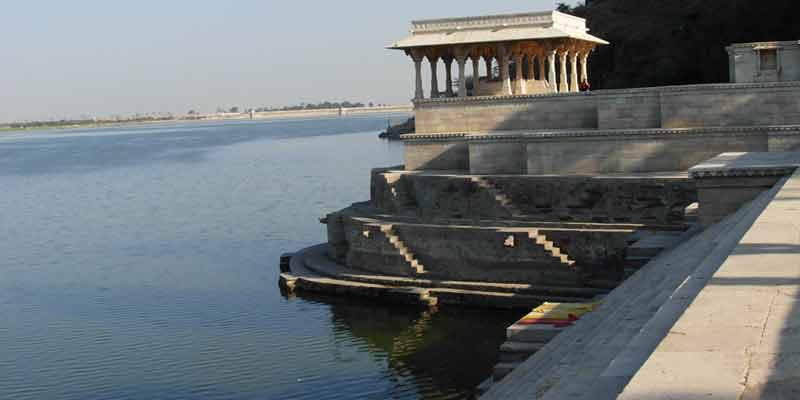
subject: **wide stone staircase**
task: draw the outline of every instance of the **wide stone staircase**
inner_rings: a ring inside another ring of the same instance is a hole
[[[720,222],[698,233],[699,227],[685,233],[681,244],[658,255],[608,295],[600,308],[586,315],[569,328],[559,334],[485,393],[480,399],[615,399],[680,316],[669,299],[679,296],[684,304],[690,294],[683,288],[700,280],[708,280],[719,267],[769,202],[774,193],[774,189],[763,194]]]

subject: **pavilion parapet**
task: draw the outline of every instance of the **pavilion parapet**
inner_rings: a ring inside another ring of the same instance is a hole
[[[548,12],[412,21],[411,36],[395,43],[388,48],[405,51],[415,63],[415,99],[424,99],[421,62],[427,59],[431,67],[431,83],[430,98],[449,97],[524,95],[542,93],[577,92],[580,81],[588,81],[588,58],[594,48],[607,42],[589,34],[584,19],[555,11]],[[444,61],[446,74],[445,80],[446,90],[439,91],[438,60]],[[457,81],[458,92],[452,90],[451,67],[454,59],[458,68]],[[473,83],[472,94],[467,91],[467,60],[471,61]],[[485,76],[481,77],[480,60],[485,61]],[[495,59],[499,70],[499,76],[495,77],[494,71]],[[515,66],[513,73],[509,70],[512,60]]]

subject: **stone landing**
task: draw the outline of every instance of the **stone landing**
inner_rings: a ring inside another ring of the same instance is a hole
[[[800,271],[794,247],[800,246],[800,201],[800,176],[794,173],[791,177],[779,178],[775,185],[672,250],[663,252],[608,295],[599,309],[585,316],[556,337],[482,397],[488,399],[757,399],[794,399],[800,394],[796,329],[799,323]],[[798,154],[726,154],[704,165],[702,176],[726,177],[759,176],[771,171],[791,172],[797,167]]]
[[[671,398],[694,399],[800,399],[800,173],[795,172],[788,178],[781,179],[773,189],[771,201],[716,271],[711,271],[686,290],[684,297],[672,297],[664,307],[680,316],[633,377],[619,399],[666,399]],[[784,173],[796,169],[800,162],[800,154],[728,154],[711,161],[695,171],[719,176],[730,175],[747,176]]]

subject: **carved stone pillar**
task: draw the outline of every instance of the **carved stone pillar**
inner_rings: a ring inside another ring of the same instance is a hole
[[[479,72],[480,64],[480,57],[478,56],[471,57],[472,61],[473,75],[473,96],[480,96],[480,70]]]
[[[523,56],[521,53],[515,55],[515,78],[516,76],[514,91],[514,95],[520,95],[525,94],[526,90],[525,85],[525,80],[523,76]]]
[[[485,65],[486,69],[486,76],[487,82],[492,80],[493,76],[493,56],[484,56]]]
[[[459,71],[458,80],[459,85],[458,88],[458,97],[462,98],[467,97],[466,76],[466,61],[467,57],[459,54],[456,58],[458,66],[458,73]]]
[[[430,98],[439,98],[438,81],[438,56],[428,56],[429,61],[431,69],[431,81]]]
[[[570,76],[570,92],[579,92],[578,85],[578,70],[577,68],[578,56],[577,52],[572,52],[571,54],[570,67],[571,65]]]
[[[498,45],[497,50],[497,57],[499,61],[500,77],[502,84],[502,88],[501,95],[512,95],[512,90],[509,73],[509,56],[507,48],[503,45]]]
[[[528,80],[535,80],[535,64],[536,62],[533,55],[529,55],[528,58],[526,65],[527,69],[527,74]]]
[[[559,88],[559,92],[565,93],[569,91],[568,77],[567,72],[567,60],[568,54],[566,51],[562,51],[560,55],[560,75]]]
[[[588,82],[588,63],[589,51],[585,52],[581,55],[581,81],[585,81]]]
[[[538,54],[537,58],[539,62],[539,80],[547,81],[547,76],[545,58],[544,54]]]
[[[414,62],[415,68],[415,95],[414,99],[423,99],[424,95],[422,83],[422,64],[423,56],[416,54],[412,54],[412,58]]]
[[[548,80],[553,92],[558,92],[557,76],[556,71],[556,57],[557,51],[555,50],[551,50],[548,56],[549,71],[549,75]]]
[[[447,97],[452,97],[454,93],[453,94],[452,77],[452,64],[453,58],[449,56],[447,57],[442,57],[445,65],[446,77],[446,93]]]

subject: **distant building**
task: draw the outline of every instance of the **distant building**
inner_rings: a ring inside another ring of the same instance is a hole
[[[780,42],[765,42],[733,44],[727,48],[730,62],[730,81],[734,83],[800,81],[800,41],[782,41]]]

